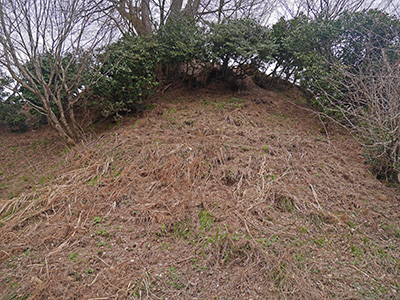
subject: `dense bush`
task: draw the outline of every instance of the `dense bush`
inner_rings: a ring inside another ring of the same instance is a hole
[[[337,86],[332,84],[331,77],[342,75],[338,71],[338,67],[350,71],[359,72],[363,65],[368,68],[374,64],[379,67],[379,62],[382,58],[382,49],[385,49],[388,59],[396,59],[400,33],[399,19],[380,11],[370,10],[355,13],[345,12],[334,20],[327,19],[322,15],[313,19],[301,14],[291,20],[280,19],[271,29],[270,37],[277,47],[274,56],[275,67],[272,73],[273,76],[299,83],[319,96],[321,91],[337,92]]]
[[[270,33],[270,39],[276,44],[276,51],[273,52],[274,62],[275,66],[271,74],[274,77],[285,79],[287,81],[291,79],[292,75],[298,72],[302,67],[295,52],[297,48],[292,49],[293,40],[297,39],[297,31],[300,31],[299,28],[303,29],[306,33],[309,25],[309,20],[305,15],[301,15],[290,20],[286,20],[285,18],[281,18],[277,23],[272,26]]]
[[[81,76],[77,76],[81,63],[82,58],[78,55],[73,55],[70,53],[65,53],[57,64],[52,53],[46,53],[42,56],[35,59],[40,63],[41,73],[43,81],[48,83],[48,85],[37,84],[36,87],[40,94],[44,95],[48,94],[49,102],[51,109],[55,115],[59,118],[62,110],[66,118],[73,117],[68,115],[69,107],[76,105],[81,105],[79,99],[82,95],[82,91],[87,84],[86,77],[88,70],[84,70]],[[37,94],[20,85],[18,90],[20,96],[24,102],[30,102],[35,108],[30,112],[35,116],[37,121],[44,124],[46,121],[45,111],[43,102],[39,99]],[[25,68],[32,73],[36,71],[33,61],[29,61],[25,64]],[[62,83],[66,84],[70,88],[60,88]],[[56,103],[56,99],[60,101],[61,107]]]
[[[0,102],[0,123],[11,129],[11,131],[20,132],[25,132],[28,128],[26,121],[27,117],[22,111],[23,102],[21,103],[20,99],[15,97],[16,98],[9,98]]]
[[[332,64],[333,55],[332,51],[337,30],[330,21],[323,18],[310,19],[310,18],[302,14],[290,20],[280,19],[272,28],[270,37],[276,43],[277,47],[274,58],[275,66],[272,72],[272,76],[297,83],[317,94],[321,88],[329,89],[331,82],[326,80],[327,75],[331,74],[332,70]]]
[[[231,65],[239,69],[244,65],[251,65],[258,68],[272,60],[272,54],[275,50],[275,45],[269,38],[269,30],[254,20],[245,18],[243,19],[229,19],[221,24],[211,23],[207,38],[209,45],[210,58],[221,65],[223,72],[226,72]]]
[[[157,64],[160,60],[159,50],[157,41],[151,37],[141,37],[125,36],[117,42],[111,45],[104,55],[109,55],[102,69],[102,75],[98,82],[91,89],[91,93],[96,100],[92,105],[98,106],[102,112],[104,116],[117,115],[124,112],[134,111],[138,109],[143,102],[154,92],[158,84],[156,76],[156,70]]]
[[[286,44],[294,56],[293,64],[298,68],[301,84],[308,89],[313,91],[316,96],[317,104],[323,109],[351,128],[357,138],[365,147],[368,161],[374,165],[374,170],[383,178],[394,178],[400,171],[400,131],[399,127],[400,105],[399,99],[400,93],[400,62],[399,58],[400,50],[400,23],[398,19],[383,12],[374,10],[353,13],[344,13],[335,20],[329,21],[322,19],[316,19],[305,22],[295,34],[292,45],[303,45],[293,47],[286,39]],[[307,30],[307,24],[311,25]],[[300,62],[296,61],[300,57]]]
[[[221,24],[210,24],[208,31],[200,26],[192,19],[183,17],[170,21],[151,37],[139,37],[125,36],[108,48],[104,55],[109,56],[102,70],[102,78],[90,89],[96,100],[94,104],[99,106],[104,116],[114,115],[138,109],[143,102],[154,92],[161,80],[165,82],[172,78],[188,75],[189,71],[193,72],[197,70],[200,63],[214,62],[222,65],[222,76],[226,75],[229,68],[239,69],[244,64],[259,67],[272,58],[271,54],[274,49],[274,44],[268,39],[268,29],[251,19],[229,20]]]
[[[116,115],[140,109],[144,101],[150,97],[155,91],[160,82],[167,82],[187,73],[189,69],[188,65],[194,62],[203,62],[206,54],[204,36],[204,30],[200,27],[191,18],[179,18],[170,21],[152,36],[143,37],[125,36],[108,48],[102,55],[108,56],[105,64],[101,71],[102,75],[100,80],[91,89],[92,94],[96,100],[93,105],[98,106],[104,116]]]
[[[353,70],[366,66],[367,68],[375,64],[378,66],[382,58],[382,50],[384,49],[387,57],[392,60],[398,58],[397,51],[399,45],[400,31],[400,21],[399,19],[384,12],[376,10],[370,10],[353,13],[346,12],[336,20],[332,22],[334,27],[337,28],[334,43],[334,55],[346,67]]]
[[[13,97],[9,95],[5,88],[7,86],[12,82],[8,77],[3,74],[0,74],[0,124],[2,124],[9,128],[13,131],[19,132],[23,132],[27,130],[26,119],[26,115],[22,113],[22,109],[23,103],[18,97]]]
[[[187,74],[190,64],[203,62],[207,60],[207,47],[205,37],[205,29],[197,24],[192,18],[185,17],[170,20],[170,21],[156,33],[155,37],[158,42],[158,45],[161,63],[166,77],[170,76],[172,72],[175,72],[183,66],[184,67],[183,72]]]
[[[271,29],[270,37],[277,46],[274,56],[274,67],[271,76],[300,84],[315,95],[313,102],[317,107],[351,128],[366,150],[368,161],[374,164],[374,169],[383,177],[391,177],[400,171],[399,159],[400,151],[400,139],[399,122],[400,108],[399,95],[400,87],[398,78],[400,78],[399,58],[400,48],[400,23],[398,18],[376,10],[367,10],[354,13],[345,12],[334,20],[326,18],[322,15],[312,19],[302,14],[290,20],[281,19]]]

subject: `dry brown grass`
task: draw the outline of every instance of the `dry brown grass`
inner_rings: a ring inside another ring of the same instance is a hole
[[[66,163],[52,182],[0,203],[1,223],[0,248],[2,299],[333,299],[399,299],[400,254],[397,247],[400,240],[399,199],[398,189],[387,187],[372,176],[363,163],[360,149],[349,135],[330,124],[326,126],[307,111],[301,94],[295,90],[277,92],[262,90],[249,81],[247,90],[237,93],[209,89],[200,91],[175,90],[154,101],[153,109],[140,118],[125,119],[122,125],[72,149],[61,158]]]

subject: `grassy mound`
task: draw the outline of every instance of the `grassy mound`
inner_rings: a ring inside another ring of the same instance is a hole
[[[140,117],[123,120],[122,124],[67,151],[53,141],[52,160],[57,167],[45,169],[53,180],[35,184],[9,200],[5,195],[0,203],[0,222],[1,299],[332,299],[392,299],[400,297],[400,254],[397,246],[400,241],[399,189],[387,187],[372,176],[363,162],[360,148],[347,133],[331,124],[326,124],[310,112],[301,93],[294,88],[286,91],[267,91],[248,81],[246,90],[233,93],[216,87],[193,92],[185,89],[171,91],[154,100],[150,110]],[[7,191],[18,185],[22,177],[16,174]],[[28,164],[16,159],[20,172]],[[36,157],[36,162],[45,165],[47,160]],[[12,148],[11,142],[2,147]]]

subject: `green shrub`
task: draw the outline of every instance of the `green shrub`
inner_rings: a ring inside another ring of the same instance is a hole
[[[204,28],[196,24],[195,20],[189,17],[181,17],[170,21],[156,33],[161,61],[165,71],[167,74],[177,69],[182,65],[186,65],[184,72],[188,70],[187,65],[193,62],[204,62],[207,58],[207,53]]]
[[[354,13],[346,12],[333,22],[333,26],[338,29],[336,34],[334,43],[335,47],[335,57],[345,66],[350,70],[357,70],[365,66],[368,68],[374,64],[379,68],[379,64],[383,57],[382,51],[384,48],[386,57],[390,62],[399,58],[398,53],[400,30],[400,21],[396,16],[392,16],[385,12],[372,9]]]
[[[12,82],[8,77],[1,73],[0,74],[0,124],[2,124],[9,128],[13,131],[19,132],[23,132],[27,130],[26,119],[26,115],[22,113],[22,109],[23,103],[19,97],[11,96],[6,92],[5,87],[10,85]]]
[[[220,24],[210,23],[210,30],[207,35],[208,39],[210,55],[213,60],[221,65],[225,74],[230,65],[239,69],[244,65],[251,65],[255,67],[259,67],[263,64],[272,60],[272,55],[275,50],[275,44],[269,38],[268,29],[251,19],[246,18],[242,19],[230,19]]]
[[[111,45],[103,55],[109,56],[101,72],[101,77],[97,83],[91,88],[91,92],[96,100],[91,104],[99,107],[104,116],[117,115],[121,113],[138,110],[145,99],[154,93],[158,84],[156,76],[156,68],[157,64],[160,60],[157,40],[151,37],[141,37],[125,36],[117,42]]]
[[[288,21],[282,18],[272,27],[270,38],[277,44],[277,50],[274,54],[275,63],[275,68],[272,73],[273,76],[300,84],[307,89],[319,94],[321,88],[332,90],[331,83],[325,78],[332,73],[331,62],[333,55],[332,51],[335,37],[337,30],[331,21],[321,18],[312,19],[302,14]]]
[[[19,98],[15,97],[11,97],[3,101],[0,101],[0,123],[8,127],[11,131],[18,132],[25,132],[28,128],[26,121],[27,117],[22,111],[23,102]]]

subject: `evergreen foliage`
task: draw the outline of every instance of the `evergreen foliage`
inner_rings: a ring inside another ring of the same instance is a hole
[[[158,43],[160,57],[160,61],[163,67],[165,73],[170,73],[170,71],[175,71],[183,64],[189,64],[193,62],[202,62],[208,59],[206,40],[205,29],[197,24],[193,19],[186,16],[171,20],[157,32],[155,33],[155,37]]]
[[[16,97],[8,97],[7,99],[0,101],[0,124],[4,125],[14,132],[25,132],[28,128],[26,122],[27,116],[22,112],[23,102],[21,102],[20,98]]]
[[[107,52],[108,57],[101,72],[101,77],[91,90],[93,96],[96,100],[91,104],[100,108],[104,116],[116,115],[138,109],[141,104],[154,92],[158,84],[156,76],[156,68],[157,64],[160,60],[158,43],[153,37],[143,37],[125,36],[117,42],[111,45]]]
[[[268,63],[272,60],[272,55],[276,49],[275,44],[269,39],[269,30],[254,20],[246,18],[242,19],[229,19],[221,24],[211,23],[208,38],[210,56],[213,60],[221,65],[224,73],[231,65],[239,69],[243,65],[251,65],[259,68]]]
[[[0,78],[0,124],[2,124],[9,128],[13,131],[18,132],[23,132],[27,130],[26,119],[26,115],[22,111],[23,101],[19,98],[14,96],[10,96],[5,87],[9,85],[11,81],[8,77],[1,73]]]

